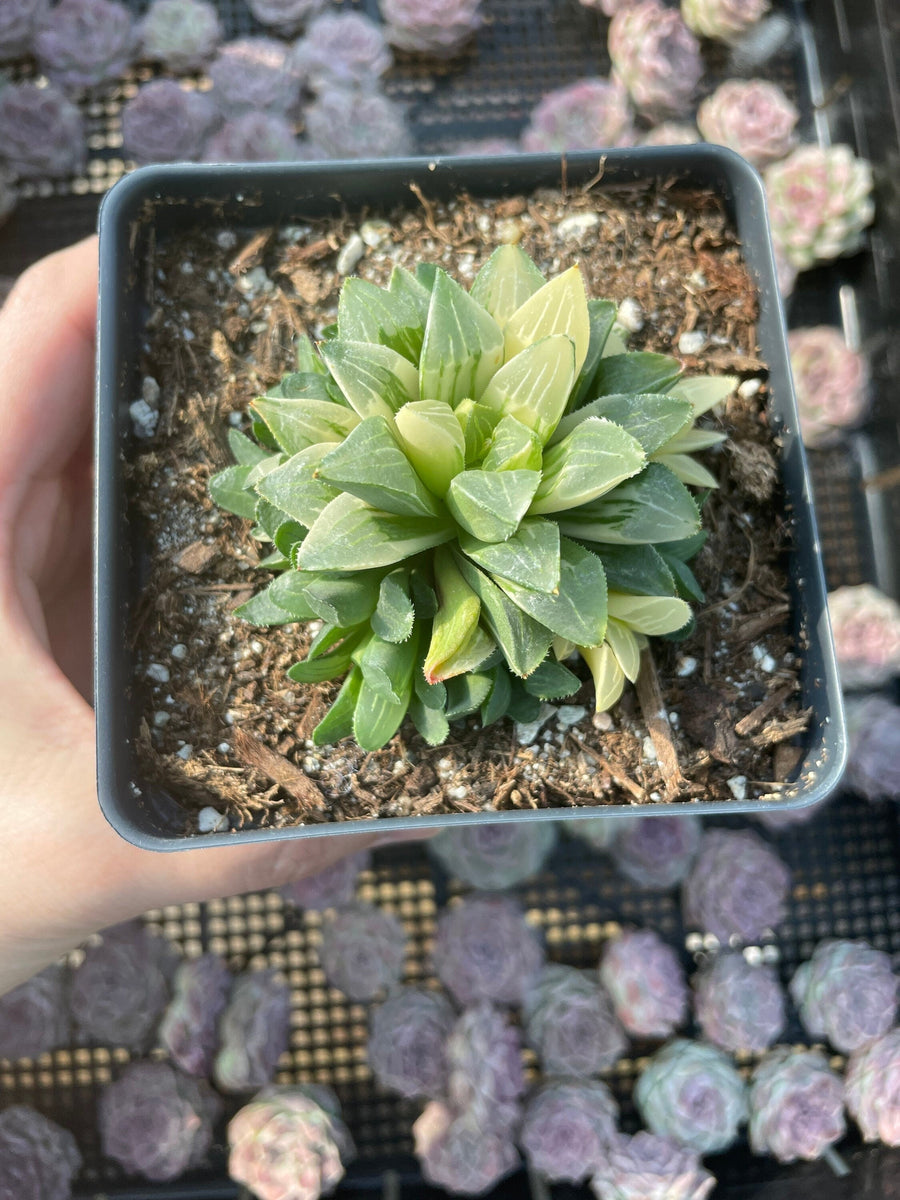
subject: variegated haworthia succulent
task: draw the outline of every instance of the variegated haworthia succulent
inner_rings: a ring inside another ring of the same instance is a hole
[[[229,436],[237,463],[211,478],[210,493],[219,505],[255,521],[254,535],[272,547],[263,564],[276,578],[236,612],[252,624],[275,625],[317,619],[325,623],[289,676],[298,683],[345,678],[335,702],[312,735],[318,745],[353,736],[362,749],[377,750],[394,735],[407,713],[430,745],[442,743],[453,720],[478,711],[485,726],[505,716],[532,720],[540,701],[572,695],[582,682],[564,663],[577,648],[594,677],[597,710],[607,710],[637,676],[647,636],[675,634],[691,620],[689,600],[703,598],[687,563],[703,542],[698,504],[688,487],[711,488],[717,481],[691,454],[722,441],[722,434],[695,426],[696,419],[732,392],[732,377],[682,378],[679,360],[659,353],[627,353],[615,323],[616,304],[588,298],[577,266],[548,282],[521,249],[505,244],[486,262],[468,293],[439,267],[421,266],[416,276],[397,266],[386,289],[358,277],[347,280],[340,296],[337,321],[318,346],[302,341],[297,370],[252,404],[254,440],[233,429]]]

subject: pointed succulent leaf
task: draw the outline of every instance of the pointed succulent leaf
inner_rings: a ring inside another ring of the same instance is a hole
[[[401,516],[373,509],[362,500],[348,494],[340,494],[326,506],[310,530],[298,553],[298,562],[304,570],[353,571],[394,565],[406,558],[450,540],[454,535],[454,529],[447,521],[431,518]]]
[[[610,544],[603,547],[602,558],[609,588],[615,591],[643,595],[676,595],[676,590],[673,575],[661,551],[651,544],[629,545],[616,545]]]
[[[670,394],[686,400],[692,405],[693,414],[695,419],[722,402],[735,391],[740,381],[736,376],[697,376],[679,379],[669,390]]]
[[[441,400],[453,406],[465,398],[480,399],[485,387],[503,361],[503,335],[494,318],[445,272],[438,269],[434,284],[420,363],[419,380],[421,398]]]
[[[526,692],[523,681],[514,677],[510,677],[511,693],[507,705],[507,715],[513,720],[526,724],[537,720],[541,712],[542,702],[536,697],[532,696]]]
[[[284,558],[284,567],[290,566],[292,556],[304,539],[307,531],[304,526],[293,520],[288,520],[281,523],[276,530],[273,539],[276,548]]]
[[[545,285],[544,277],[530,258],[520,247],[510,244],[506,244],[497,248],[479,271],[471,288],[471,296],[492,315],[501,327],[537,291]]]
[[[590,334],[587,354],[567,404],[567,411],[577,410],[592,393],[592,385],[597,368],[614,325],[617,309],[615,303],[608,300],[593,299],[588,301],[588,312],[590,328]]]
[[[460,547],[476,564],[490,574],[539,591],[552,592],[558,587],[560,576],[560,543],[558,526],[554,522],[536,519],[523,519],[516,533],[505,541],[494,543],[485,543],[462,533],[459,540]]]
[[[336,625],[323,624],[321,629],[314,636],[307,651],[307,659],[312,660],[328,653],[340,642],[349,636],[358,634],[362,637],[367,631],[363,628],[352,629]]]
[[[404,453],[427,488],[437,496],[444,497],[454,475],[463,470],[465,463],[465,437],[453,409],[446,403],[435,400],[415,400],[404,405],[395,415],[395,424]]]
[[[385,641],[373,634],[362,642],[354,652],[354,660],[362,671],[365,686],[396,704],[408,703],[411,694],[413,671],[417,658],[418,639],[415,635],[402,644]]]
[[[313,342],[307,335],[298,335],[296,345],[296,361],[297,371],[303,373],[326,374],[327,370],[319,355]]]
[[[442,707],[438,708],[432,708],[423,703],[418,694],[414,694],[410,700],[408,713],[417,730],[428,745],[435,746],[442,744],[447,738],[450,732],[449,723]]]
[[[327,402],[336,399],[329,391],[327,378],[321,372],[300,370],[283,376],[277,384],[266,392],[265,398],[278,399],[312,400]],[[344,406],[345,402],[342,397],[336,401]]]
[[[482,704],[480,714],[482,726],[486,727],[505,716],[512,696],[511,678],[508,670],[503,663],[487,672],[492,680],[491,689],[486,699]]]
[[[307,595],[307,590],[311,584],[317,582],[319,577],[314,574],[291,569],[282,573],[273,580],[268,589],[272,601],[291,613],[294,620],[312,620],[320,615],[310,602]]]
[[[248,490],[247,479],[251,469],[250,464],[239,464],[224,469],[211,477],[208,484],[210,498],[220,507],[239,516],[254,519],[256,508],[256,496],[252,490]]]
[[[588,665],[593,678],[595,694],[595,707],[597,712],[607,711],[621,698],[626,682],[626,677],[616,656],[608,643],[604,642],[598,645],[579,647],[579,652]]]
[[[275,505],[262,497],[258,497],[255,510],[255,517],[257,524],[264,532],[269,541],[274,542],[277,531],[288,519],[288,515]]]
[[[574,377],[580,372],[587,356],[590,339],[590,319],[582,275],[578,267],[574,266],[544,285],[519,307],[508,320],[504,328],[505,356],[507,362],[527,348],[544,338],[556,334],[565,334],[573,341],[575,354]]]
[[[282,606],[274,601],[271,594],[273,585],[281,576],[272,581],[260,592],[234,610],[234,614],[251,624],[259,626],[277,626],[295,622],[298,619]]]
[[[437,611],[438,606],[437,597],[428,577],[421,566],[414,566],[410,573],[410,579],[413,601],[417,618],[423,620],[431,619]]]
[[[315,616],[330,624],[346,627],[352,627],[367,621],[375,609],[379,592],[379,573],[362,571],[345,577],[323,575],[312,578],[305,588],[304,595]]]
[[[293,565],[289,557],[282,555],[280,551],[276,549],[260,560],[258,565],[260,569],[274,571],[282,571],[288,569]]]
[[[576,649],[575,643],[569,640],[556,635],[553,639],[552,646],[552,651],[556,660],[561,661],[568,658]]]
[[[461,573],[481,602],[483,618],[512,672],[526,678],[544,658],[553,634],[538,621],[531,617],[510,599],[488,576],[462,555],[454,557]]]
[[[494,410],[467,398],[460,402],[454,410],[454,414],[464,434],[465,444],[465,464],[470,465],[480,462],[486,452],[495,428],[501,415]]]
[[[471,672],[466,674],[456,676],[449,680],[447,686],[447,697],[446,716],[449,721],[460,719],[478,710],[487,699],[493,686],[493,676],[488,673]]]
[[[247,487],[258,490],[259,483],[287,461],[288,455],[280,451],[268,455],[248,468],[248,474],[246,478]]]
[[[561,332],[540,339],[517,354],[496,372],[481,397],[481,403],[506,416],[511,416],[535,431],[542,444],[548,440],[563,414],[575,377],[576,350],[572,338]]]
[[[441,514],[440,506],[413,468],[408,457],[399,446],[386,419],[381,416],[373,416],[365,419],[334,449],[318,465],[318,476],[334,487],[355,496],[381,511],[403,516],[438,518]]]
[[[516,470],[517,469],[540,470],[542,465],[543,446],[541,441],[534,431],[512,416],[504,416],[496,426],[486,454],[481,464],[482,469],[488,471]]]
[[[396,295],[400,295],[411,302],[418,314],[423,331],[427,319],[431,295],[431,288],[426,286],[412,274],[404,268],[398,265],[393,268],[388,287],[389,292]]]
[[[323,345],[322,354],[335,380],[349,404],[361,419],[377,416],[390,418],[404,404],[416,398],[418,393],[418,373],[415,366],[407,359],[388,346],[350,341],[340,338]]]
[[[450,551],[441,547],[434,554],[434,580],[438,598],[438,607],[434,618],[430,644],[423,664],[424,678],[432,685],[448,677],[449,665],[472,636],[477,627],[480,613],[480,601],[460,572]]]
[[[608,336],[601,358],[608,358],[623,355],[629,352],[628,347],[628,332],[616,321]]]
[[[429,683],[425,676],[423,663],[420,669],[415,669],[413,678],[414,693],[426,707],[437,710],[443,710],[446,704],[446,688],[443,682]]]
[[[385,345],[414,363],[418,363],[422,347],[424,328],[415,303],[403,290],[388,291],[358,277],[352,277],[345,280],[341,290],[338,308],[338,333],[340,339]]]
[[[710,429],[693,427],[689,426],[671,439],[665,446],[665,452],[689,454],[708,449],[718,445],[727,440],[726,434]]]
[[[407,569],[399,568],[386,575],[381,581],[376,607],[371,619],[371,625],[374,632],[386,641],[399,643],[407,640],[412,632],[416,615],[410,593],[410,574]]]
[[[529,506],[541,480],[540,472],[524,470],[489,472],[479,470],[468,470],[454,476],[446,497],[447,506],[455,520],[473,537],[486,542],[498,542],[513,535]]]
[[[355,631],[349,636],[345,637],[342,641],[327,652],[314,657],[308,655],[306,659],[293,665],[286,673],[293,682],[308,683],[324,682],[342,676],[351,667],[353,654],[364,635],[362,631]]]
[[[387,744],[399,728],[406,714],[411,696],[411,680],[406,693],[400,700],[395,700],[372,687],[364,677],[361,684],[353,715],[352,732],[357,745],[365,752],[374,752]]]
[[[639,394],[665,392],[680,375],[681,366],[677,359],[662,354],[647,352],[631,352],[601,358],[592,386],[594,396],[617,394]]]
[[[561,663],[550,658],[544,660],[532,674],[524,682],[525,691],[543,700],[557,700],[572,696],[581,686],[581,680],[571,671]]]
[[[257,417],[251,412],[249,415],[251,419],[251,432],[254,438],[263,446],[270,450],[278,451],[280,448],[269,428],[261,418]]]
[[[707,540],[707,532],[702,530],[692,537],[676,542],[669,542],[659,547],[659,553],[674,577],[678,593],[682,598],[702,603],[705,599],[705,595],[688,563],[699,551]]]
[[[555,635],[569,639],[578,645],[599,643],[604,636],[607,615],[605,574],[601,560],[597,556],[578,544],[563,538],[560,549],[560,583],[556,594],[548,594],[502,580],[497,581],[505,594],[521,609]]]
[[[570,536],[596,542],[628,545],[674,541],[690,536],[698,531],[700,518],[697,504],[685,487],[673,474],[660,464],[650,463],[640,475],[623,483],[610,494],[581,507],[562,514],[557,518],[561,531]]]
[[[335,443],[327,442],[312,446],[294,455],[266,475],[256,486],[257,493],[274,504],[305,527],[310,528],[326,505],[338,495],[338,490],[316,475],[317,468],[322,459],[333,449]]]
[[[496,644],[488,633],[478,625],[459,649],[443,663],[441,678],[448,681],[460,675],[486,667],[496,652]]]
[[[621,427],[639,442],[648,456],[658,450],[691,421],[691,410],[688,402],[665,394],[603,396],[563,419],[550,443],[557,442],[578,425],[578,418],[605,417]]]
[[[653,460],[667,468],[683,483],[689,486],[714,489],[718,488],[718,480],[707,468],[688,454],[668,452],[668,447],[666,451],[653,456]]]
[[[609,592],[608,605],[609,614],[636,632],[652,636],[658,636],[678,632],[691,618],[691,609],[683,599],[665,596],[638,596]]]
[[[353,735],[354,729],[353,722],[354,714],[362,685],[362,672],[354,665],[350,669],[333,704],[323,719],[313,730],[312,739],[315,745],[319,746],[332,743]]]
[[[436,263],[430,262],[422,262],[416,265],[415,278],[427,292],[429,296],[429,307],[430,305],[430,299],[437,276],[440,270]]]
[[[647,459],[639,442],[622,428],[605,418],[591,417],[576,426],[572,433],[544,453],[542,478],[529,511],[532,515],[559,512],[575,508],[607,493],[642,470]]]
[[[237,464],[251,466],[268,457],[268,451],[236,428],[230,428],[227,432],[229,447]]]
[[[637,636],[627,625],[610,615],[608,622],[606,634],[606,642],[613,652],[624,674],[629,681],[634,682],[639,674],[641,649]]]
[[[280,400],[261,397],[253,401],[253,407],[266,424],[281,448],[291,456],[315,444],[325,442],[339,443],[359,422],[359,417],[350,409],[326,400]]]

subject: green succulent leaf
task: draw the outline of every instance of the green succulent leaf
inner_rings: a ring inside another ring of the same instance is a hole
[[[692,405],[693,414],[695,419],[722,402],[736,390],[740,381],[736,376],[696,376],[688,378],[681,378],[668,390],[670,394],[686,400]]]
[[[321,359],[312,340],[306,335],[298,335],[296,346],[296,361],[297,371],[301,373],[326,374],[327,369]]]
[[[293,620],[313,620],[321,615],[310,602],[307,592],[309,586],[317,581],[319,577],[314,574],[291,569],[282,573],[273,580],[268,589],[272,601],[292,614]]]
[[[640,475],[623,483],[608,495],[581,507],[562,514],[557,518],[561,531],[569,536],[595,542],[628,545],[647,543],[656,544],[683,539],[697,532],[700,519],[697,504],[686,488],[672,473],[658,463],[650,463]]]
[[[273,399],[262,397],[253,401],[253,407],[266,424],[281,448],[290,456],[318,443],[340,443],[359,422],[359,417],[350,409],[330,401],[321,400]]]
[[[577,427],[579,420],[591,417],[604,417],[623,428],[640,443],[646,454],[652,454],[664,446],[691,421],[691,410],[688,402],[665,394],[603,396],[564,418],[550,442],[555,443]]]
[[[588,310],[590,333],[587,354],[567,404],[566,411],[578,410],[592,392],[593,382],[599,363],[612,330],[616,317],[617,307],[613,301],[593,299],[588,301]]]
[[[268,449],[277,451],[280,449],[270,430],[263,420],[257,417],[251,412],[249,415],[251,419],[251,431],[253,436],[260,445]]]
[[[562,537],[560,549],[560,580],[557,593],[549,594],[503,580],[497,581],[502,590],[518,607],[551,633],[573,641],[576,645],[600,643],[604,637],[607,615],[605,572],[600,557],[574,542]]]
[[[352,665],[352,656],[364,635],[363,629],[349,632],[342,629],[336,632],[346,634],[340,642],[326,652],[315,656],[308,654],[306,659],[293,665],[286,673],[293,682],[308,683],[325,682],[342,676]]]
[[[517,246],[508,244],[497,248],[479,271],[471,289],[471,297],[490,313],[501,327],[536,292],[545,285],[545,279],[528,255]]]
[[[587,663],[592,675],[595,691],[595,707],[597,712],[607,711],[621,698],[626,682],[626,677],[618,660],[610,645],[605,642],[599,645],[579,647],[579,652]]]
[[[484,389],[503,361],[503,333],[493,317],[443,271],[438,270],[433,288],[421,357],[419,374],[420,398],[424,400],[441,400],[453,407],[464,398],[479,400]]]
[[[589,313],[582,275],[578,267],[574,266],[542,286],[512,314],[504,327],[505,355],[507,363],[515,356],[544,338],[557,334],[564,334],[572,340],[575,352],[574,377],[579,374],[587,356],[591,333]]]
[[[458,675],[448,681],[447,688],[447,697],[446,716],[449,721],[460,719],[477,711],[488,698],[494,683],[493,675],[486,673],[470,672],[464,675]]]
[[[541,440],[533,430],[512,416],[504,416],[496,426],[486,454],[481,464],[482,469],[488,471],[517,470],[517,469],[540,470],[542,465],[543,448]]]
[[[500,414],[489,408],[470,399],[465,399],[456,406],[454,414],[464,434],[465,444],[465,462],[467,466],[480,462],[487,450],[497,424]]]
[[[480,716],[482,725],[486,727],[492,724],[506,715],[512,695],[512,684],[511,677],[505,665],[501,664],[487,672],[492,680],[492,686],[487,698],[482,704]]]
[[[540,339],[518,353],[496,372],[481,397],[482,404],[505,416],[512,416],[535,432],[542,444],[547,442],[563,414],[575,377],[576,349],[572,338],[561,332]]]
[[[421,566],[414,566],[410,573],[410,579],[413,601],[417,618],[423,620],[430,620],[437,613],[438,604],[436,593],[431,585],[430,578]]]
[[[428,745],[437,746],[445,742],[450,732],[449,723],[442,707],[438,708],[432,708],[423,703],[418,694],[414,694],[410,699],[409,710],[409,715],[419,733]]]
[[[375,610],[379,592],[380,579],[378,572],[359,572],[348,577],[322,575],[313,577],[304,589],[304,595],[315,616],[330,624],[346,627],[351,627],[361,624],[369,619]]]
[[[252,490],[248,490],[247,479],[251,469],[250,464],[241,464],[228,467],[209,478],[208,487],[210,498],[220,507],[239,516],[254,519],[256,510],[256,497]]]
[[[248,468],[246,482],[248,490],[258,488],[259,483],[286,461],[288,456],[281,451],[268,455]]]
[[[454,535],[453,526],[448,522],[433,518],[402,516],[373,509],[357,497],[342,493],[327,505],[313,525],[300,549],[298,561],[304,570],[353,571],[394,565],[404,559],[450,540]]]
[[[465,658],[461,654],[477,630],[481,607],[478,597],[463,577],[450,551],[442,548],[436,551],[434,558],[434,580],[439,604],[434,617],[430,644],[423,663],[424,678],[431,685],[451,676],[460,668],[459,663]]]
[[[620,621],[636,632],[654,636],[674,633],[681,629],[691,618],[690,606],[683,599],[667,596],[637,596],[611,592],[608,596],[609,615]]]
[[[396,413],[395,424],[404,453],[427,488],[437,496],[444,497],[454,475],[465,469],[465,437],[453,409],[446,403],[436,400],[416,400],[406,404]]]
[[[269,541],[274,542],[279,528],[290,518],[282,510],[265,499],[260,497],[256,502],[255,517],[257,524],[264,532]]]
[[[411,696],[411,683],[407,693],[398,701],[373,688],[364,677],[353,714],[352,731],[354,739],[363,751],[373,752],[387,744],[400,727],[408,709]]]
[[[329,379],[319,371],[300,371],[285,374],[278,383],[267,391],[264,398],[279,399],[315,400],[327,402],[336,400],[329,390]],[[341,396],[337,401],[343,406],[345,402]]]
[[[344,738],[352,736],[354,732],[354,715],[362,686],[362,673],[354,664],[350,669],[333,704],[323,719],[313,730],[312,739],[315,745],[319,746],[336,742]]]
[[[538,591],[552,592],[558,587],[560,578],[560,540],[558,527],[554,522],[537,519],[524,519],[516,533],[505,541],[494,543],[486,543],[464,534],[459,539],[460,548],[479,566],[490,574]]]
[[[411,302],[417,312],[423,331],[426,324],[431,296],[431,286],[427,287],[406,269],[398,265],[393,268],[388,287],[389,292]]]
[[[387,575],[381,580],[376,607],[371,619],[372,630],[380,637],[388,642],[405,642],[412,632],[416,615],[410,592],[410,573],[408,569],[398,568]]]
[[[646,456],[639,442],[620,427],[605,418],[589,417],[575,427],[571,434],[545,451],[542,478],[529,511],[533,515],[559,512],[575,508],[607,493],[642,470],[646,462]]]
[[[362,671],[365,686],[396,704],[408,704],[412,691],[413,672],[417,659],[418,639],[415,635],[403,643],[394,643],[386,641],[373,634],[362,642],[354,652],[354,660]]]
[[[242,465],[252,466],[269,456],[268,451],[236,428],[229,428],[227,437],[230,449],[237,464]]]
[[[606,642],[612,650],[623,672],[628,680],[633,682],[637,679],[640,669],[641,646],[638,637],[628,625],[614,617],[610,616],[607,626],[606,637]]]
[[[718,480],[706,467],[687,454],[669,452],[667,447],[666,452],[654,455],[653,461],[657,462],[669,469],[684,484],[697,487],[714,489],[718,487]]]
[[[272,596],[273,585],[283,576],[277,576],[267,587],[234,610],[234,614],[251,624],[258,626],[276,626],[293,623],[298,619],[281,604],[276,603]]]
[[[530,504],[541,479],[539,472],[522,470],[499,472],[490,472],[475,469],[462,472],[453,478],[446,497],[447,507],[454,518],[464,530],[480,541],[493,542],[504,540],[513,535]]]
[[[524,683],[519,679],[510,677],[511,693],[507,705],[507,715],[512,719],[526,724],[537,720],[540,714],[542,702],[536,697],[528,694],[524,687]]]
[[[362,421],[341,443],[322,459],[318,467],[318,475],[324,481],[382,511],[402,516],[436,518],[441,516],[441,507],[419,477],[395,439],[388,422],[383,416],[372,416]]]
[[[323,345],[322,354],[335,380],[352,409],[363,419],[377,416],[390,418],[406,403],[418,397],[418,372],[413,364],[396,351],[385,345],[355,342],[339,338]]]
[[[545,657],[552,638],[552,632],[530,616],[516,604],[483,572],[463,556],[457,555],[455,559],[461,573],[481,602],[483,619],[513,673],[526,678]]]
[[[676,587],[672,572],[661,550],[650,544],[628,545],[609,544],[603,547],[602,556],[609,588],[615,591],[643,595],[676,595]]]
[[[446,688],[443,682],[430,683],[425,679],[424,669],[417,669],[414,673],[414,693],[426,707],[436,710],[444,710],[446,703]]]
[[[657,393],[667,391],[681,373],[681,366],[677,359],[662,354],[647,352],[632,352],[601,358],[592,386],[592,391],[597,395]]]
[[[307,529],[311,527],[327,504],[339,494],[338,490],[317,476],[317,469],[323,458],[333,450],[335,443],[328,442],[311,446],[296,454],[267,474],[256,486],[258,494],[279,508]]]
[[[581,680],[571,671],[561,663],[549,658],[544,660],[524,682],[525,691],[543,700],[556,700],[570,697],[581,688]]]
[[[670,440],[665,446],[666,452],[683,453],[688,454],[708,449],[721,444],[727,440],[727,435],[710,429],[693,427],[688,427]]]
[[[282,555],[280,551],[276,549],[260,560],[258,565],[260,569],[275,571],[282,571],[290,568],[292,564],[289,556]]]
[[[415,301],[402,289],[387,291],[359,277],[350,277],[343,283],[338,306],[338,333],[340,339],[384,345],[397,352],[414,364],[418,363],[423,343],[424,329]]]
[[[628,332],[616,321],[611,329],[602,353],[601,358],[609,358],[628,353]]]
[[[702,603],[705,599],[705,595],[688,563],[699,551],[708,539],[705,529],[691,537],[678,542],[671,542],[660,546],[659,551],[675,580],[678,594],[683,598]]]

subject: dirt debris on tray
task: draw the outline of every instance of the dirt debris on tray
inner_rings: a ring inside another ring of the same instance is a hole
[[[127,467],[129,510],[146,542],[149,574],[132,619],[136,693],[144,709],[137,741],[141,770],[184,801],[186,833],[196,829],[196,812],[209,804],[227,813],[232,828],[271,827],[369,817],[687,800],[751,799],[777,790],[798,756],[785,752],[810,719],[798,702],[799,657],[791,629],[785,558],[791,531],[776,467],[777,437],[768,425],[766,372],[756,341],[757,298],[733,229],[715,196],[660,187],[505,198],[495,205],[463,196],[446,205],[422,197],[409,209],[266,229],[194,229],[153,247],[147,273],[150,314],[145,331],[143,373],[159,387],[156,433],[136,441]],[[407,722],[384,750],[367,754],[350,742],[316,748],[310,738],[337,685],[292,685],[285,671],[305,653],[314,624],[256,630],[231,614],[267,581],[249,522],[219,511],[206,495],[209,476],[229,463],[227,429],[247,427],[246,406],[291,367],[296,334],[318,336],[337,314],[340,251],[358,231],[366,248],[355,272],[382,285],[396,263],[440,262],[467,286],[497,243],[518,241],[548,275],[580,262],[589,294],[623,303],[633,347],[679,354],[689,372],[737,373],[743,385],[709,420],[729,435],[722,449],[704,457],[721,484],[703,509],[709,538],[694,567],[706,595],[693,632],[683,642],[655,641],[644,688],[628,690],[613,714],[593,714],[590,680],[566,704],[544,705],[541,720],[526,728],[507,719],[484,732],[474,718],[454,725],[448,743],[431,749]]]

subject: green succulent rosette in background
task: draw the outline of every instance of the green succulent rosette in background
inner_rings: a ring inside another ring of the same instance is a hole
[[[354,276],[343,284],[336,321],[317,347],[304,338],[299,347],[297,370],[252,404],[254,440],[233,429],[229,436],[236,463],[210,479],[210,495],[220,506],[255,521],[253,535],[272,547],[262,566],[276,574],[269,584],[236,612],[257,626],[321,620],[306,657],[288,672],[297,683],[344,679],[334,703],[312,735],[318,745],[352,736],[365,751],[385,745],[408,714],[428,744],[446,739],[450,721],[478,712],[485,726],[503,717],[534,720],[541,701],[571,696],[581,681],[563,662],[577,649],[593,673],[598,712],[612,706],[638,674],[646,637],[675,634],[691,622],[690,601],[703,599],[688,563],[703,543],[699,506],[689,488],[714,488],[716,480],[691,454],[719,443],[724,436],[695,422],[736,387],[734,377],[682,377],[680,362],[662,354],[626,351],[613,301],[588,299],[577,266],[547,282],[523,250],[505,244],[484,264],[469,293],[438,267],[422,264],[415,275],[397,266],[386,289]]]

